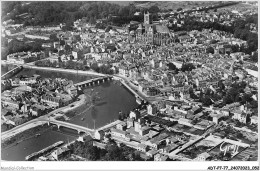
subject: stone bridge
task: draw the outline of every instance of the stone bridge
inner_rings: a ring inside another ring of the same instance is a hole
[[[113,77],[111,76],[103,76],[105,77],[100,77],[92,79],[78,83],[73,86],[77,87],[81,87],[80,88],[91,86],[97,84],[97,85],[103,82],[112,80]]]

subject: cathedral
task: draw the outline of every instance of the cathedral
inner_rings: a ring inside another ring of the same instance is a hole
[[[166,45],[172,43],[174,40],[167,26],[163,25],[159,23],[152,22],[151,16],[148,11],[147,13],[144,14],[144,23],[140,23],[135,31],[136,32],[131,32],[133,37],[134,36],[137,41],[142,41],[148,44],[157,45]]]

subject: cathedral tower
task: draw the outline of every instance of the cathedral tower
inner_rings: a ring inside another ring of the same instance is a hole
[[[144,13],[144,24],[151,24],[151,22],[150,13],[148,12],[146,13]]]

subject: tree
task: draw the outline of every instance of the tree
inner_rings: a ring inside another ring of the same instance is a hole
[[[121,7],[119,10],[118,14],[121,16],[128,16],[129,12],[129,10],[127,6],[125,7]]]
[[[177,68],[175,67],[177,66],[172,63],[170,63],[168,64],[169,70],[176,70]]]
[[[239,49],[239,47],[236,43],[236,45],[232,45],[231,48],[233,53],[241,51]]]
[[[177,12],[182,10],[182,8],[179,8],[176,10]]]
[[[56,67],[57,66],[57,62],[56,59],[53,63],[53,67]]]
[[[132,17],[137,10],[134,4],[131,4],[128,6],[129,10],[129,17]]]
[[[209,96],[206,95],[206,96],[202,98],[202,101],[203,105],[208,106],[212,104],[212,102]]]
[[[218,82],[218,87],[222,90],[226,89],[225,88],[225,86],[223,82],[221,81]]]
[[[232,155],[231,154],[230,152],[227,152],[223,158],[224,161],[226,161],[230,160]]]
[[[122,121],[123,119],[121,114],[119,112],[118,119]]]
[[[59,55],[58,60],[59,63],[62,62],[61,57]]]
[[[61,51],[58,51],[59,56],[61,56],[65,54],[65,51],[63,50],[59,50]]]
[[[124,115],[121,110],[119,113],[119,120],[124,120]]]
[[[123,113],[123,117],[125,120],[128,116],[128,114],[127,113]]]
[[[89,21],[90,24],[95,24],[96,22],[94,18],[95,17],[91,17]]]
[[[199,119],[197,117],[193,119],[191,123],[192,124],[194,125],[198,123],[199,121]]]
[[[99,152],[100,154],[100,150],[96,147],[91,144],[92,145],[89,145],[86,151],[87,157],[88,160],[95,161],[99,159],[100,157]]]
[[[240,102],[241,100],[240,94],[237,94],[235,98],[235,102]]]
[[[73,35],[72,39],[73,43],[77,43],[77,42],[81,41],[81,39],[80,35]]]
[[[207,88],[205,94],[205,95],[209,95],[207,96],[211,95],[212,91],[210,88]]]
[[[40,52],[42,49],[42,43],[38,42],[36,42],[32,44],[31,47],[31,51],[36,52]]]
[[[136,151],[135,153],[134,151],[133,160],[136,161],[143,161],[142,157],[141,159],[140,153]]]
[[[258,52],[254,52],[252,56],[251,55],[251,60],[254,62],[258,62]]]
[[[250,102],[254,99],[252,99],[252,95],[250,94],[245,94],[242,96],[242,100],[241,103],[244,104],[248,102]]]
[[[214,39],[209,42],[212,44],[216,44],[218,41]]]
[[[52,42],[56,42],[59,41],[59,40],[56,33],[50,35],[50,39]]]
[[[53,48],[52,51],[54,53],[58,53],[58,50],[55,48]]]
[[[79,60],[85,59],[84,58],[84,54],[82,50],[79,50],[77,55],[78,59]]]
[[[109,74],[113,74],[111,68],[110,70],[110,66],[108,65],[103,65],[99,67],[99,71],[100,73]]]
[[[111,143],[113,144],[110,144],[106,146],[106,150],[108,151],[104,158],[104,160],[109,161],[125,161],[126,159],[123,154],[122,152],[122,148],[121,150],[115,143]]]
[[[231,88],[227,91],[225,98],[224,96],[223,103],[225,100],[225,104],[226,102],[227,104],[235,102],[235,99],[237,95],[241,92],[241,88],[240,88],[236,86]]]
[[[66,22],[65,26],[62,27],[62,31],[72,31],[73,29],[73,24],[74,26],[73,21],[74,20],[70,20]]]
[[[112,28],[113,27],[109,25],[109,26],[106,27],[105,32],[109,32]]]
[[[99,72],[99,68],[97,63],[93,63],[90,67],[91,69],[97,72]]]
[[[71,49],[70,45],[67,45],[66,43],[65,47],[65,51],[68,52],[69,51],[70,53]]]
[[[197,99],[198,97],[193,93],[195,92],[191,92],[190,95],[191,98],[193,99]]]
[[[253,100],[252,102],[251,100],[250,107],[253,108],[258,108],[258,101]]]
[[[190,70],[195,69],[195,66],[191,63],[186,63],[182,65],[181,71],[185,72],[186,71],[192,71]]]
[[[154,5],[152,6],[147,10],[151,13],[158,13],[160,10],[158,6],[156,5]]]
[[[214,54],[214,48],[210,46],[210,48],[209,46],[206,50],[206,53],[209,53]]]
[[[83,65],[87,65],[87,60],[85,58],[83,61]]]

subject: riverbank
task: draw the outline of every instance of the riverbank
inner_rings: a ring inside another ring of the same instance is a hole
[[[124,83],[125,88],[130,89],[132,89],[128,91],[132,91],[131,90],[135,93],[134,94],[136,93],[141,99],[151,103],[155,102],[153,101],[158,101],[167,100],[166,98],[158,96],[148,96],[144,93],[140,91],[139,90],[138,86],[134,85],[129,79],[129,78],[123,76],[118,74],[114,74],[116,75],[113,75],[113,79],[115,80],[119,80],[123,85]]]
[[[148,98],[149,97],[151,96],[148,96],[142,92],[141,93],[138,89],[138,86],[136,86],[130,82],[130,80],[128,78],[117,74],[118,75],[113,75],[113,79],[121,82],[121,84],[125,86],[126,89],[130,89],[128,90],[131,91],[136,97],[136,95],[140,97],[142,100],[149,101]]]
[[[70,104],[69,107],[70,108],[66,108],[62,110],[65,114],[66,113],[72,111],[85,104],[86,100],[86,96],[84,94],[80,94],[78,98],[81,100],[77,101],[76,101]]]
[[[50,129],[52,128],[50,127],[46,124],[44,125],[39,125],[35,127],[28,129],[20,133],[19,133],[12,137],[3,141],[2,140],[1,147],[3,149],[5,149],[10,148],[14,146],[23,141],[27,140],[31,138],[33,138],[37,135],[35,134],[41,134],[49,130]]]
[[[88,111],[91,107],[94,107],[92,105],[90,106],[82,112],[78,112],[81,110],[79,109],[81,106],[78,107],[65,113],[63,117],[62,119],[62,117],[58,118],[56,118],[56,120],[63,121],[67,121],[66,118],[70,118],[68,119],[70,120],[79,115],[83,114],[83,113]]]
[[[73,103],[68,106],[70,107],[63,110],[62,111],[64,114],[61,116],[55,117],[54,119],[61,121],[66,121],[71,119],[78,115],[83,114],[81,113],[77,113],[77,110],[84,105],[88,105],[86,103],[86,96],[83,94],[82,93],[79,97],[80,100],[79,101],[75,101],[78,103],[74,104]]]

